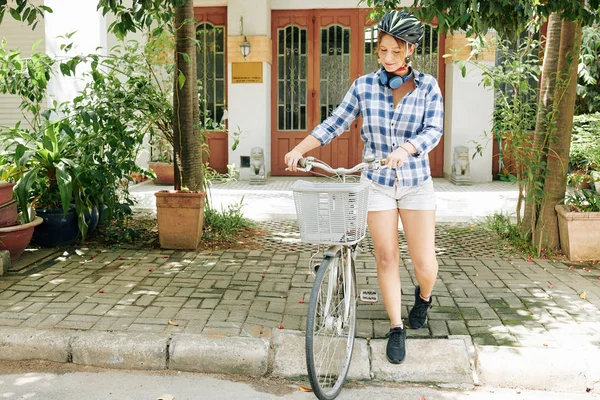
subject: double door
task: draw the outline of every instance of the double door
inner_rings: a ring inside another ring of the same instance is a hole
[[[272,18],[273,62],[272,77],[272,175],[288,175],[283,160],[284,155],[307,136],[313,128],[326,119],[342,100],[345,94],[362,69],[359,42],[360,25],[359,10],[317,10],[273,11]],[[362,149],[359,120],[355,120],[342,135],[326,146],[318,148],[308,153],[336,167],[346,167],[356,164],[360,160]]]
[[[272,36],[273,48],[271,118],[272,153],[271,163],[273,175],[293,175],[285,170],[284,155],[301,141],[339,105],[354,80],[361,75],[374,71],[378,68],[375,55],[377,27],[368,17],[369,9],[344,9],[320,10],[283,10],[272,11]],[[308,154],[316,157],[335,167],[350,167],[360,162],[363,146],[360,136],[361,119],[357,118],[350,126],[346,126],[343,134],[327,145],[313,150]],[[413,64],[417,70],[435,75],[443,92],[444,62],[438,49],[444,47],[443,37],[438,35],[435,27],[427,24],[423,40],[413,57]],[[443,159],[443,141],[429,154],[432,176],[442,176]]]

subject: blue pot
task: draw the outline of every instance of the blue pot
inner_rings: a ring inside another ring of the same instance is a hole
[[[84,217],[85,221],[88,226],[88,234],[92,233],[96,228],[97,228],[100,217],[99,211],[97,206],[93,206],[91,210],[91,212],[85,212]]]
[[[65,216],[62,209],[46,210],[36,210],[36,215],[43,218],[44,222],[35,228],[32,241],[41,246],[46,247],[55,247],[68,244],[72,242],[76,239],[78,232],[78,227],[77,216],[73,205]]]

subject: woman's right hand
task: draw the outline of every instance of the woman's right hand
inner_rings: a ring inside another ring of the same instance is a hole
[[[303,154],[299,152],[296,148],[294,148],[284,156],[284,161],[287,166],[287,169],[294,172],[297,171],[298,162],[302,157],[303,159]]]

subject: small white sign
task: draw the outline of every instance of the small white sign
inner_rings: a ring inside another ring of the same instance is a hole
[[[376,291],[363,289],[360,293],[360,300],[365,303],[377,303],[378,301],[378,294]]]

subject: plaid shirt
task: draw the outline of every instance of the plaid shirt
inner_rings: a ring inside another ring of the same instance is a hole
[[[359,114],[363,118],[361,136],[365,144],[362,157],[371,153],[378,159],[383,159],[405,142],[409,142],[417,149],[417,153],[411,154],[400,169],[385,168],[380,170],[362,172],[367,178],[381,185],[393,186],[397,178],[399,186],[413,186],[430,178],[430,170],[428,154],[440,141],[443,131],[443,100],[436,79],[430,75],[414,71],[415,90],[406,94],[394,110],[392,89],[380,83],[379,78],[381,70],[362,76],[355,80],[341,103],[328,118],[315,128],[310,134],[316,138],[324,145],[330,142],[345,131]]]

